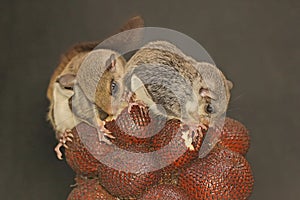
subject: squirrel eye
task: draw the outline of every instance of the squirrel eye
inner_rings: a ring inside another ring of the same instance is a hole
[[[69,86],[70,87],[66,86],[65,85],[64,89],[71,90],[73,90],[73,87]]]
[[[118,89],[118,84],[114,81],[112,81],[111,84],[111,93],[114,97],[115,95],[118,91],[119,87]]]
[[[212,105],[211,104],[207,104],[209,105],[206,105],[205,110],[208,114],[211,114],[215,112],[215,111]]]

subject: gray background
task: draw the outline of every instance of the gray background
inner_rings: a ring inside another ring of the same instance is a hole
[[[279,1],[270,0],[240,1],[171,1],[167,2],[155,1],[71,1],[63,3],[59,1],[27,1],[16,0],[12,1],[1,1],[0,11],[1,15],[1,41],[0,45],[1,53],[0,107],[1,111],[0,142],[1,153],[0,176],[0,199],[65,199],[70,191],[69,185],[73,183],[73,172],[64,161],[58,161],[54,155],[53,148],[56,143],[52,129],[45,119],[48,103],[45,94],[50,76],[58,63],[60,54],[76,42],[102,39],[115,32],[122,23],[135,14],[141,14],[145,19],[147,25],[174,29],[189,35],[203,45],[213,58],[215,62],[235,84],[228,115],[242,121],[250,129],[252,144],[247,157],[252,167],[255,178],[255,187],[251,199],[300,199],[300,161],[299,157],[300,147],[299,98],[300,94],[299,85],[300,60],[299,37],[300,4],[297,0]]]

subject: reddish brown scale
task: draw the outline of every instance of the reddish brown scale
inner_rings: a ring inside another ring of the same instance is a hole
[[[177,186],[173,185],[166,184],[163,184],[153,187],[146,192],[144,194],[139,200],[192,200],[187,194],[186,192]]]
[[[160,132],[158,128],[164,120],[158,121],[159,118],[151,117],[148,113],[143,113],[138,107],[134,106],[131,111],[131,113],[128,113],[127,108],[119,115],[117,119],[106,124],[106,128],[111,131],[116,138],[112,142],[125,151],[140,152],[139,157],[143,160],[149,159],[146,167],[142,163],[138,163],[131,158],[126,158],[127,155],[123,152],[116,152],[107,157],[114,166],[99,166],[99,175],[102,185],[112,194],[119,197],[126,198],[130,196],[135,197],[139,196],[146,188],[156,183],[161,178],[163,174],[170,172],[185,165],[198,156],[198,151],[200,147],[200,140],[193,144],[195,149],[189,151],[182,136],[184,131],[180,125],[180,121],[175,119],[167,121]],[[130,173],[136,169],[140,170],[139,167],[143,170],[143,166],[151,171],[150,172]],[[150,152],[153,153],[150,158],[145,155]],[[159,169],[159,171],[152,172],[156,169]],[[165,163],[169,163],[168,167]],[[119,170],[120,166],[123,170]],[[165,167],[164,170],[160,168]],[[149,136],[149,138],[144,138]]]
[[[168,184],[177,185],[178,181],[178,171],[180,170],[174,170],[170,171],[162,170],[161,173],[162,176],[160,182],[159,180],[159,184]]]
[[[189,163],[198,157],[198,153],[201,146],[202,141],[200,137],[197,137],[195,141],[192,142],[193,149],[189,149],[186,145],[184,139],[182,138],[183,132],[183,131],[187,131],[186,130],[179,129],[180,124],[178,120],[176,126],[178,127],[172,126],[171,129],[173,129],[168,131],[173,131],[175,134],[171,137],[173,137],[170,143],[160,151],[157,151],[158,157],[160,159],[160,163],[162,164],[167,163],[171,163],[171,164],[167,166],[162,170],[167,173],[176,169],[178,169]],[[177,132],[178,130],[178,134],[176,134]]]
[[[137,107],[139,106],[133,106],[129,114],[127,108],[123,110],[116,120],[111,121],[106,123],[106,128],[111,131],[113,136],[116,137],[116,140],[111,141],[120,148],[124,149],[128,151],[139,152],[149,152],[153,150],[152,141],[154,137],[161,137],[159,132],[164,126],[164,122],[157,117],[151,117],[148,112],[144,112]]]
[[[238,152],[244,155],[246,154],[250,146],[250,138],[248,132],[248,131],[244,125],[236,120],[230,118],[226,118],[224,126],[221,135],[221,141],[218,143],[225,147],[232,150],[233,151]]]
[[[77,178],[77,183],[76,187],[72,190],[67,199],[68,200],[116,200],[116,198],[109,194],[99,183],[98,179],[81,179],[80,177],[79,181]]]
[[[182,138],[183,132],[187,130],[182,130],[180,121],[176,119],[172,119],[165,122],[164,118],[155,117],[151,116],[148,112],[144,113],[137,106],[133,106],[130,115],[127,111],[127,108],[119,115],[117,119],[106,124],[106,128],[111,131],[116,138],[113,142],[115,144],[119,147],[125,150],[135,152],[142,152],[146,153],[151,152],[155,152],[155,156],[160,162],[162,167],[166,167],[165,162],[170,165],[165,169],[168,171],[181,167],[198,156],[198,152],[201,144],[201,138],[197,138],[197,140],[193,142],[194,149],[190,150],[186,147],[184,139]]]
[[[202,159],[198,159],[192,162],[188,167],[184,168],[180,171],[178,183],[179,187],[182,187],[194,200],[211,199],[247,199],[251,194],[253,187],[253,177],[250,166],[246,159],[241,154],[222,147],[216,146],[214,150],[209,155]]]
[[[247,152],[249,145],[249,137],[246,128],[240,123],[227,117],[221,136],[221,140],[216,148],[208,156],[201,160],[197,159],[199,150],[202,140],[198,138],[192,143],[195,150],[188,150],[184,143],[182,136],[183,131],[180,125],[180,121],[175,119],[167,121],[164,125],[163,120],[159,121],[159,118],[153,118],[147,113],[142,113],[139,108],[134,106],[130,114],[125,109],[119,117],[114,121],[107,123],[107,127],[116,137],[112,142],[126,151],[141,152],[140,156],[143,160],[148,159],[148,166],[144,166],[141,163],[131,162],[132,158],[126,158],[111,146],[104,143],[99,143],[96,129],[84,124],[80,124],[77,129],[73,129],[73,142],[68,142],[69,149],[66,149],[66,156],[68,163],[73,169],[78,174],[91,177],[100,177],[101,185],[111,194],[122,199],[135,199],[142,196],[147,189],[159,183],[177,184],[181,187],[195,199],[237,199],[245,199],[251,192],[253,183],[253,179],[250,168],[246,160],[238,154],[221,147],[222,146],[242,154]],[[107,156],[106,159],[112,160],[115,165],[123,167],[126,171],[117,170],[113,167],[109,167],[99,162],[93,155],[99,158]],[[94,191],[93,187],[89,188],[85,186],[85,190],[82,190],[83,196]],[[146,152],[154,152],[153,157],[143,157]],[[78,185],[71,194],[80,194]],[[164,168],[154,172],[149,170],[152,167],[158,169],[163,166]],[[132,173],[128,171],[136,169],[140,169],[139,173]],[[224,171],[225,177],[220,177],[220,171]],[[173,157],[179,153],[183,153],[177,159]],[[167,162],[172,163],[166,167],[162,165]],[[237,187],[232,189],[230,185],[234,185]],[[177,173],[178,169],[180,172],[179,179]],[[161,130],[158,128],[164,126]],[[211,183],[212,187],[208,187]]]
[[[72,133],[74,137],[72,142],[67,142],[68,147],[65,151],[66,160],[69,165],[76,173],[76,174],[90,177],[94,177],[98,175],[98,168],[101,163],[93,156],[96,155],[99,157],[108,153],[112,151],[112,147],[106,144],[99,142],[97,132],[93,127],[91,127],[84,123],[80,123],[76,128],[72,129]],[[79,130],[80,136],[78,133]],[[86,148],[88,145],[88,149]],[[90,153],[94,153],[94,155]],[[84,142],[83,144],[82,139]]]
[[[105,165],[99,165],[99,178],[102,186],[105,187],[108,192],[115,196],[123,198],[135,197],[139,197],[147,188],[157,183],[160,178],[161,174],[158,173],[158,171],[152,171],[151,167],[155,168],[157,164],[155,159],[143,157],[144,154],[139,154],[140,162],[135,161],[131,158],[127,158],[126,153],[122,152],[116,152],[115,154],[111,154],[108,159],[112,162],[114,166],[110,167]],[[143,163],[145,160],[148,162]]]

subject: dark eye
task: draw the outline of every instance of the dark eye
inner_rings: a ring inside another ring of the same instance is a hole
[[[118,84],[114,81],[112,81],[111,84],[111,93],[114,97],[118,91],[119,87],[118,89]]]
[[[209,105],[206,105],[205,110],[208,114],[211,114],[215,112],[215,111],[212,105],[211,104],[207,104]]]
[[[65,86],[64,89],[71,90],[73,90],[73,87],[69,87]]]

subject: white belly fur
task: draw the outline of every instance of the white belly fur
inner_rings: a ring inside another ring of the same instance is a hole
[[[72,111],[69,106],[69,100],[74,94],[74,92],[70,90],[65,89],[60,86],[59,83],[54,83],[53,98],[54,105],[53,110],[54,120],[56,127],[55,127],[57,131],[62,132],[63,132],[67,129],[71,129],[75,127],[76,125],[76,121],[72,112]]]

